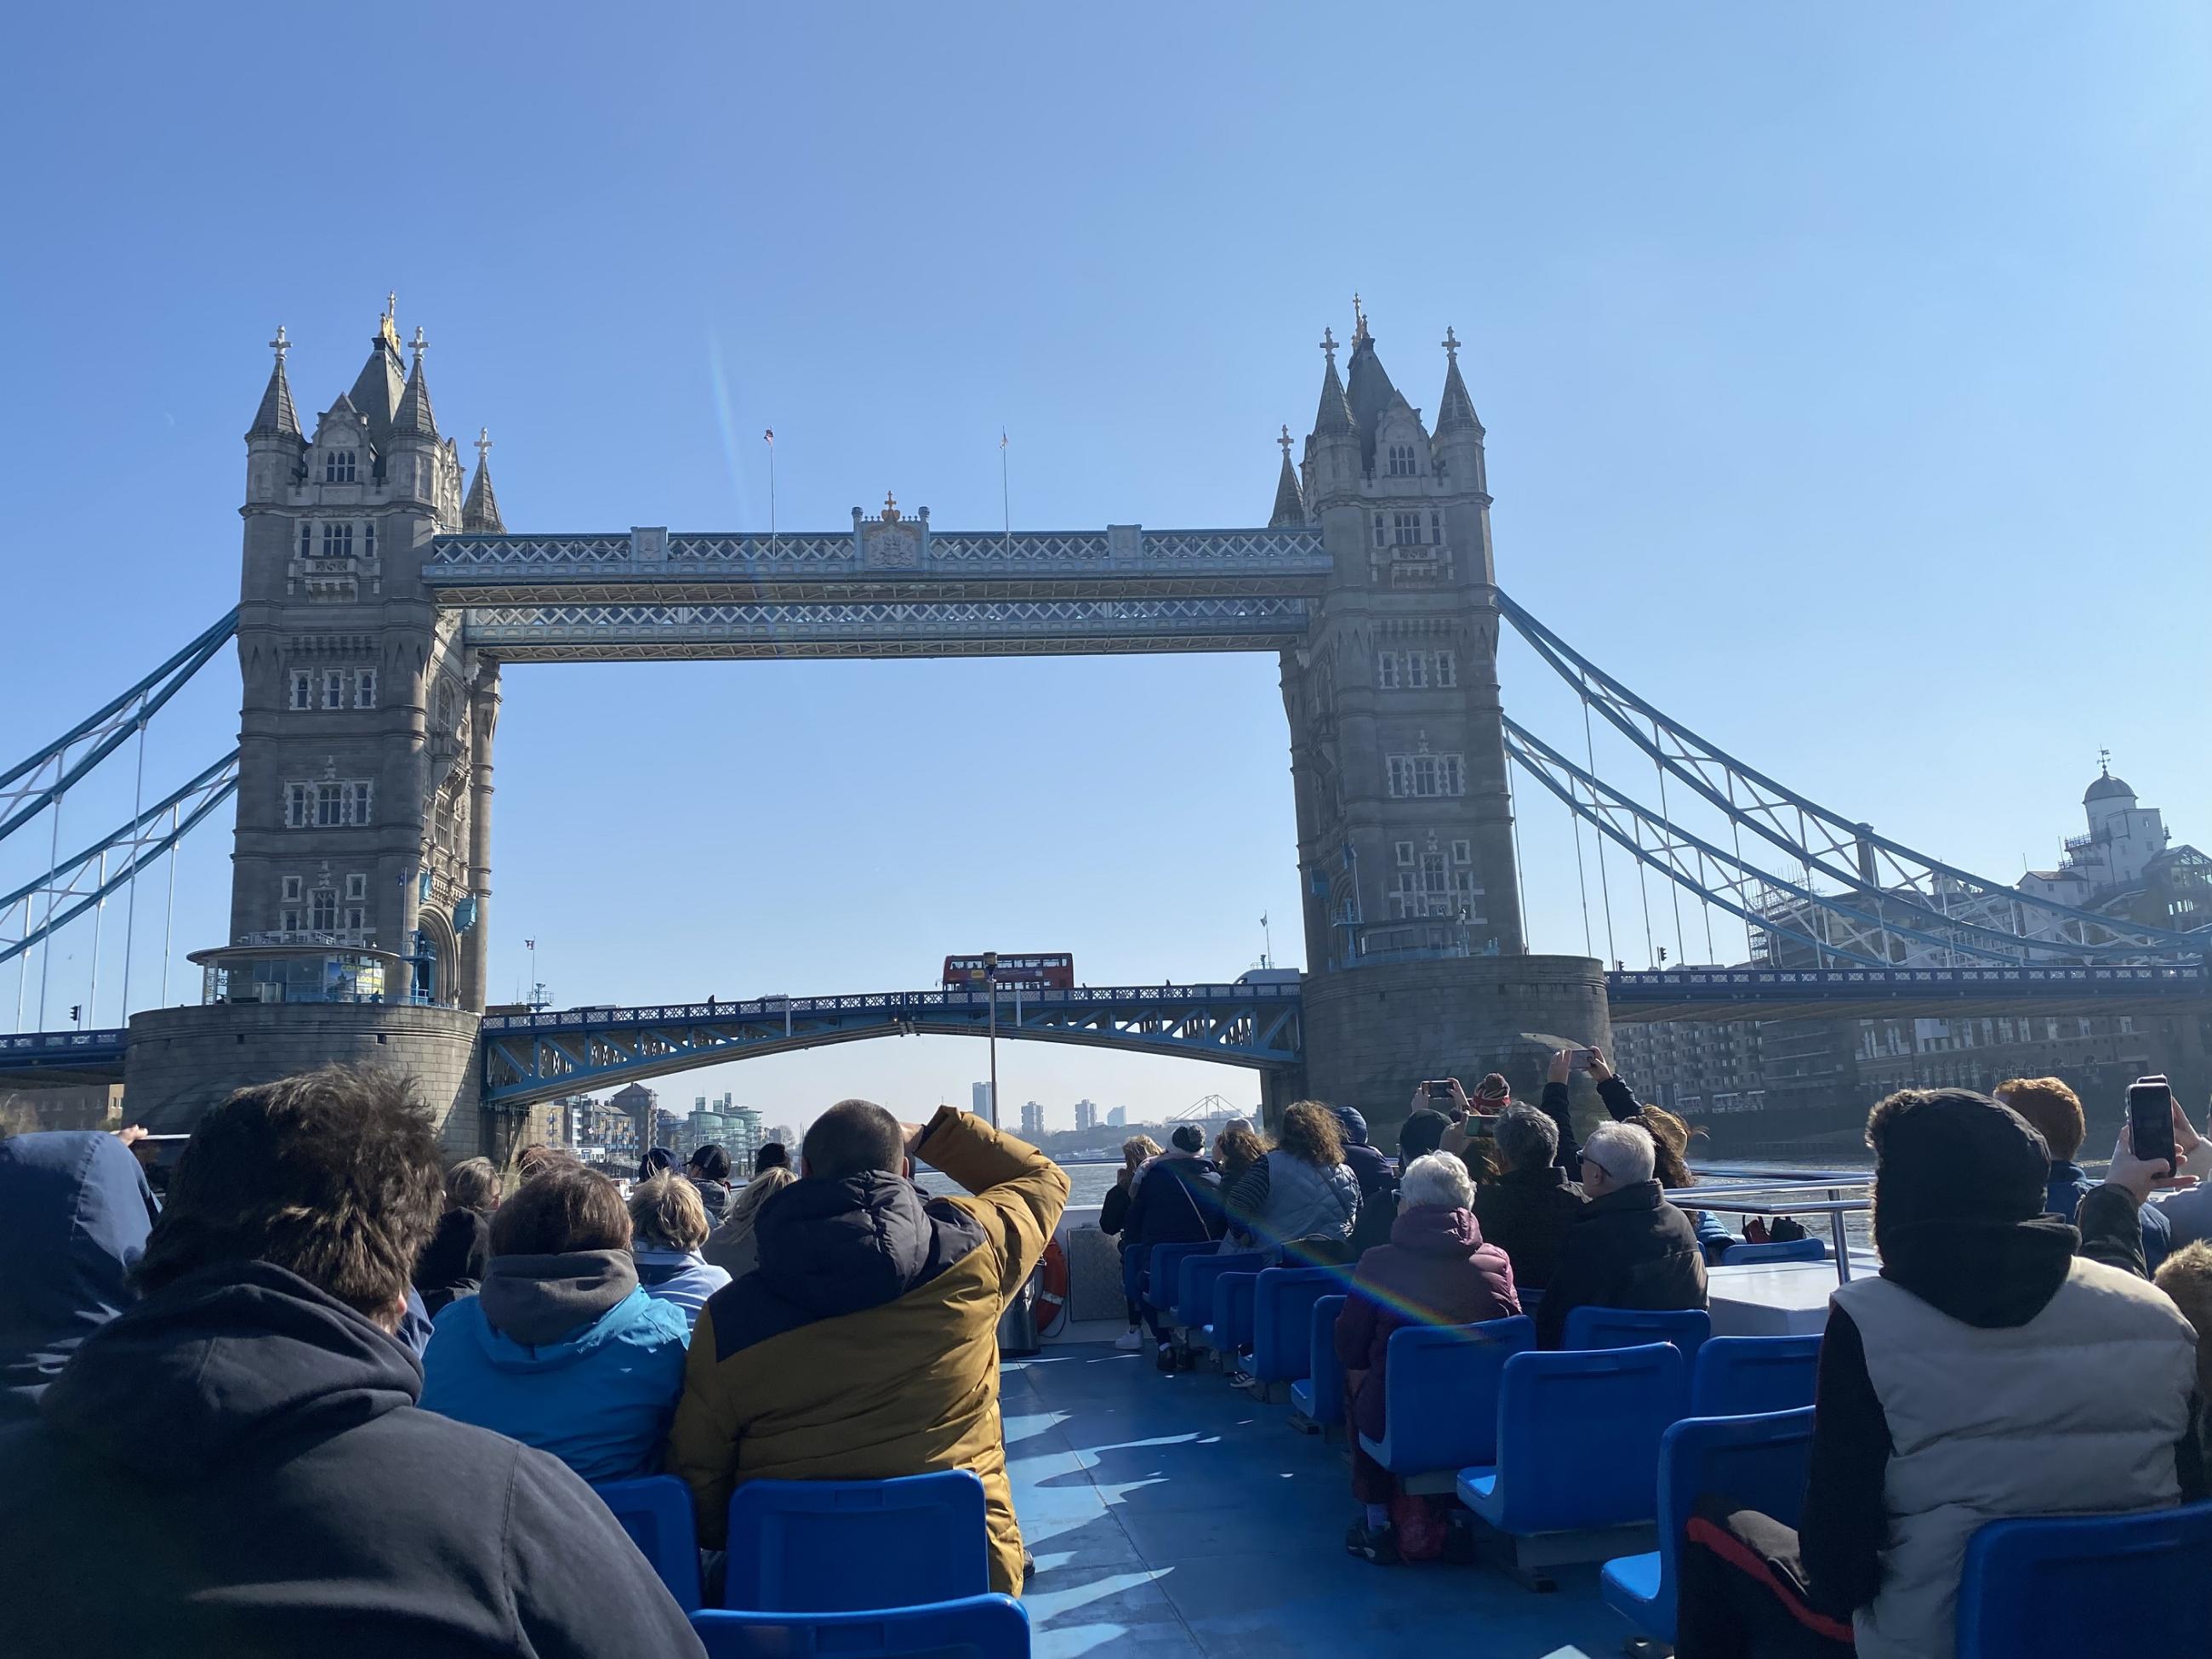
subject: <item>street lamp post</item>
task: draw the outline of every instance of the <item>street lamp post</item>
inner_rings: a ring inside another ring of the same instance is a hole
[[[989,1080],[988,1101],[990,1124],[995,1129],[999,1127],[998,1078],[996,1061],[996,977],[999,953],[987,951],[983,957],[989,992],[988,1036],[989,1060]]]

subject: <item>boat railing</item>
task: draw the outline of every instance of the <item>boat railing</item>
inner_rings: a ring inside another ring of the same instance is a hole
[[[1837,1175],[1808,1176],[1788,1175],[1779,1177],[1683,1189],[1681,1199],[1686,1206],[1730,1214],[1760,1214],[1777,1212],[1796,1215],[1826,1215],[1829,1221],[1832,1254],[1839,1285],[1851,1279],[1850,1255],[1843,1218],[1871,1211],[1871,1174],[1848,1176]],[[1858,1197],[1844,1196],[1850,1189],[1859,1189]],[[1810,1197],[1811,1192],[1822,1192],[1826,1197],[1816,1200]]]

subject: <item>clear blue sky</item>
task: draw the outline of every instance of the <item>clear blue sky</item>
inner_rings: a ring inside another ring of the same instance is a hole
[[[242,444],[281,320],[303,414],[351,383],[386,289],[431,338],[430,385],[447,432],[490,426],[505,515],[518,529],[752,528],[766,522],[763,426],[776,428],[781,524],[835,528],[890,489],[944,527],[996,525],[1002,425],[1018,527],[1260,523],[1271,505],[1278,423],[1310,423],[1324,324],[1345,336],[1357,288],[1399,383],[1432,409],[1454,325],[1488,440],[1500,582],[1656,702],[1810,793],[1953,860],[2008,879],[2075,830],[2099,746],[2186,840],[2212,842],[2203,693],[2212,436],[2212,17],[2199,4],[1992,5],[909,8],[533,6],[38,9],[14,24],[0,272],[12,386],[0,426],[8,639],[0,678],[11,760],[161,658],[234,599]],[[947,949],[1070,948],[1093,983],[1233,975],[1257,957],[1263,911],[1286,958],[1299,951],[1285,728],[1269,658],[646,666],[512,670],[498,742],[495,988],[520,988],[527,934],[559,1002],[925,986]],[[908,1111],[967,1095],[981,1048],[945,1038],[864,1044],[671,1079],[668,1096],[732,1089],[780,1121],[857,1091]],[[1256,1099],[1249,1073],[1033,1044],[1002,1050],[1005,1097],[1172,1110],[1212,1091]],[[1536,945],[1578,950],[1583,928],[1564,819],[1530,803],[1522,830]],[[157,744],[149,775],[177,780],[231,740],[236,685],[228,671],[193,693]],[[228,837],[208,834],[182,860],[177,955],[222,934]],[[1507,702],[1534,724],[1571,720],[1525,653],[1507,658]],[[83,929],[55,952],[56,1000],[82,994],[91,951]],[[158,988],[158,926],[139,927],[133,1003]],[[119,932],[108,933],[99,1014],[115,1018]]]

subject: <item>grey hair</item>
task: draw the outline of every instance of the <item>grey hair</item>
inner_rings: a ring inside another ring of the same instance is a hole
[[[1557,1157],[1559,1141],[1559,1127],[1547,1113],[1528,1104],[1515,1104],[1498,1117],[1493,1132],[1498,1149],[1515,1170],[1548,1168]]]
[[[1401,1202],[1407,1207],[1430,1206],[1463,1209],[1472,1206],[1474,1186],[1463,1158],[1436,1152],[1417,1158],[1407,1166],[1400,1181]]]
[[[1613,1121],[1595,1127],[1583,1146],[1583,1155],[1603,1168],[1616,1183],[1626,1186],[1652,1180],[1656,1164],[1656,1146],[1650,1132],[1638,1123]]]

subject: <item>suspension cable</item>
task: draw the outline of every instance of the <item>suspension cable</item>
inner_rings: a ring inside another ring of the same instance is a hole
[[[1675,928],[1678,963],[1686,954],[1682,933],[1679,886],[1670,884],[1669,894],[1673,902],[1673,912]],[[1667,799],[1666,769],[1655,759],[1655,769],[1658,779],[1660,806],[1662,817],[1671,823],[1671,813]],[[1653,721],[1655,743],[1659,733],[1656,720]]]
[[[1601,886],[1608,946],[1606,960],[1609,963],[1616,963],[1619,958],[1614,939],[1605,853],[1605,840],[1600,836],[1596,849],[1601,877]],[[1596,776],[1588,683],[1585,676],[1580,685],[1585,727],[1586,748],[1589,775]],[[1590,790],[1592,810],[1597,809],[1594,785]]]

